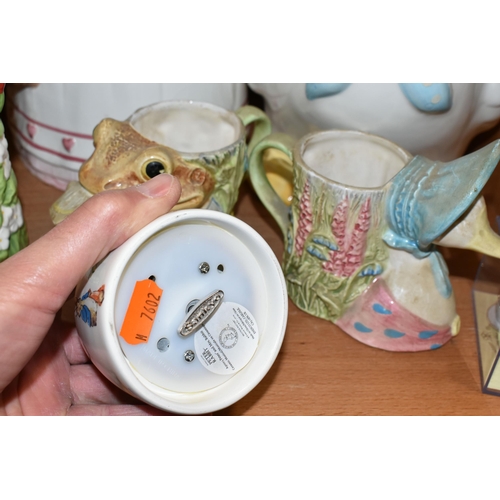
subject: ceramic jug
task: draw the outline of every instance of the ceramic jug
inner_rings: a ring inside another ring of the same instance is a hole
[[[371,346],[393,351],[421,351],[440,347],[458,333],[460,326],[446,264],[436,245],[475,249],[500,258],[500,239],[488,225],[485,203],[479,193],[500,159],[500,140],[476,152],[449,163],[428,160],[421,156],[412,157],[406,150],[383,138],[357,131],[331,130],[309,134],[296,143],[291,137],[275,133],[257,144],[250,159],[250,178],[257,195],[276,220],[284,235],[285,249],[282,263],[289,295],[297,306],[311,314],[331,321],[357,340]],[[293,175],[293,196],[291,206],[287,205],[270,185],[263,164],[263,155],[268,148],[275,148],[285,153],[293,164],[290,168]]]
[[[21,249],[28,245],[28,241],[27,232],[24,223],[21,205],[17,193],[17,182],[16,177],[12,169],[8,151],[8,145],[4,135],[4,127],[0,120],[0,198],[1,210],[0,219],[1,223],[0,232],[0,261],[4,260]],[[4,102],[4,90],[5,84],[0,84],[0,111],[2,110]]]
[[[250,83],[250,87],[265,98],[265,109],[271,119],[274,131],[293,135],[297,139],[313,131],[333,129],[359,130],[385,137],[414,154],[422,155],[435,160],[448,161],[456,158],[463,154],[472,139],[478,134],[495,126],[500,120],[500,83],[494,83],[402,83]]]
[[[64,195],[54,203],[51,209],[51,218],[56,225],[93,194],[110,189],[121,189],[141,183],[163,172],[171,173],[179,179],[182,187],[181,197],[174,210],[190,208],[205,208],[230,214],[237,200],[240,185],[247,167],[248,155],[256,143],[271,132],[270,121],[263,111],[252,106],[244,106],[233,112],[211,104],[192,101],[165,101],[138,110],[124,122],[108,118],[101,121],[94,130],[95,151],[81,167],[79,173],[79,182],[70,182]],[[251,138],[247,145],[247,128],[251,124],[253,128]]]

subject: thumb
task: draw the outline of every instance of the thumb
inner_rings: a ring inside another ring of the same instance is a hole
[[[0,265],[0,391],[22,368],[40,344],[51,325],[56,314],[87,270],[147,224],[170,210],[179,199],[181,190],[178,180],[171,175],[162,174],[143,184],[128,189],[104,192],[93,196],[70,216],[44,236]]]

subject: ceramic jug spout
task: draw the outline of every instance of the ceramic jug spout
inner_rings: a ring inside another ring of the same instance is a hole
[[[485,201],[481,196],[475,203],[472,208],[460,222],[454,226],[451,230],[435,243],[441,246],[467,249],[474,250],[493,257],[500,258],[500,236],[494,232],[490,225],[488,220]]]
[[[485,231],[478,232],[477,237],[470,244],[467,248],[478,251],[483,254],[491,256],[496,258],[500,258],[500,236],[495,233],[489,226]]]

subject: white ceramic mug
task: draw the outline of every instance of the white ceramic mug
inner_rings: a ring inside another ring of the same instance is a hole
[[[244,222],[227,214],[201,209],[173,212],[157,219],[137,233],[90,271],[77,288],[75,322],[87,353],[98,369],[112,382],[122,389],[147,403],[167,411],[183,414],[203,414],[219,410],[232,404],[243,397],[257,385],[270,369],[280,349],[285,333],[288,306],[286,287],[280,266],[274,254],[263,238]],[[213,291],[224,294],[213,315],[204,299],[213,295]],[[192,334],[179,334],[181,325],[191,325],[197,322],[202,327]]]

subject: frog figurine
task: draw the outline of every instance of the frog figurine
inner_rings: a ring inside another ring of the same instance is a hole
[[[129,123],[106,118],[98,124],[93,133],[95,150],[91,156],[81,167],[79,173],[79,182],[74,181],[70,182],[65,193],[51,206],[50,213],[53,223],[58,224],[90,197],[100,192],[112,189],[122,189],[142,183],[162,173],[170,173],[179,179],[182,188],[181,197],[173,210],[204,207],[216,185],[214,177],[203,165],[187,163],[175,150],[148,139],[135,130]]]
[[[0,203],[1,207],[0,220],[0,261],[4,260],[18,251],[27,246],[28,242],[27,232],[23,218],[21,205],[17,193],[17,180],[11,165],[8,150],[8,145],[4,133],[4,127],[0,119]],[[0,112],[4,104],[5,98],[4,89],[6,84],[0,84]]]

